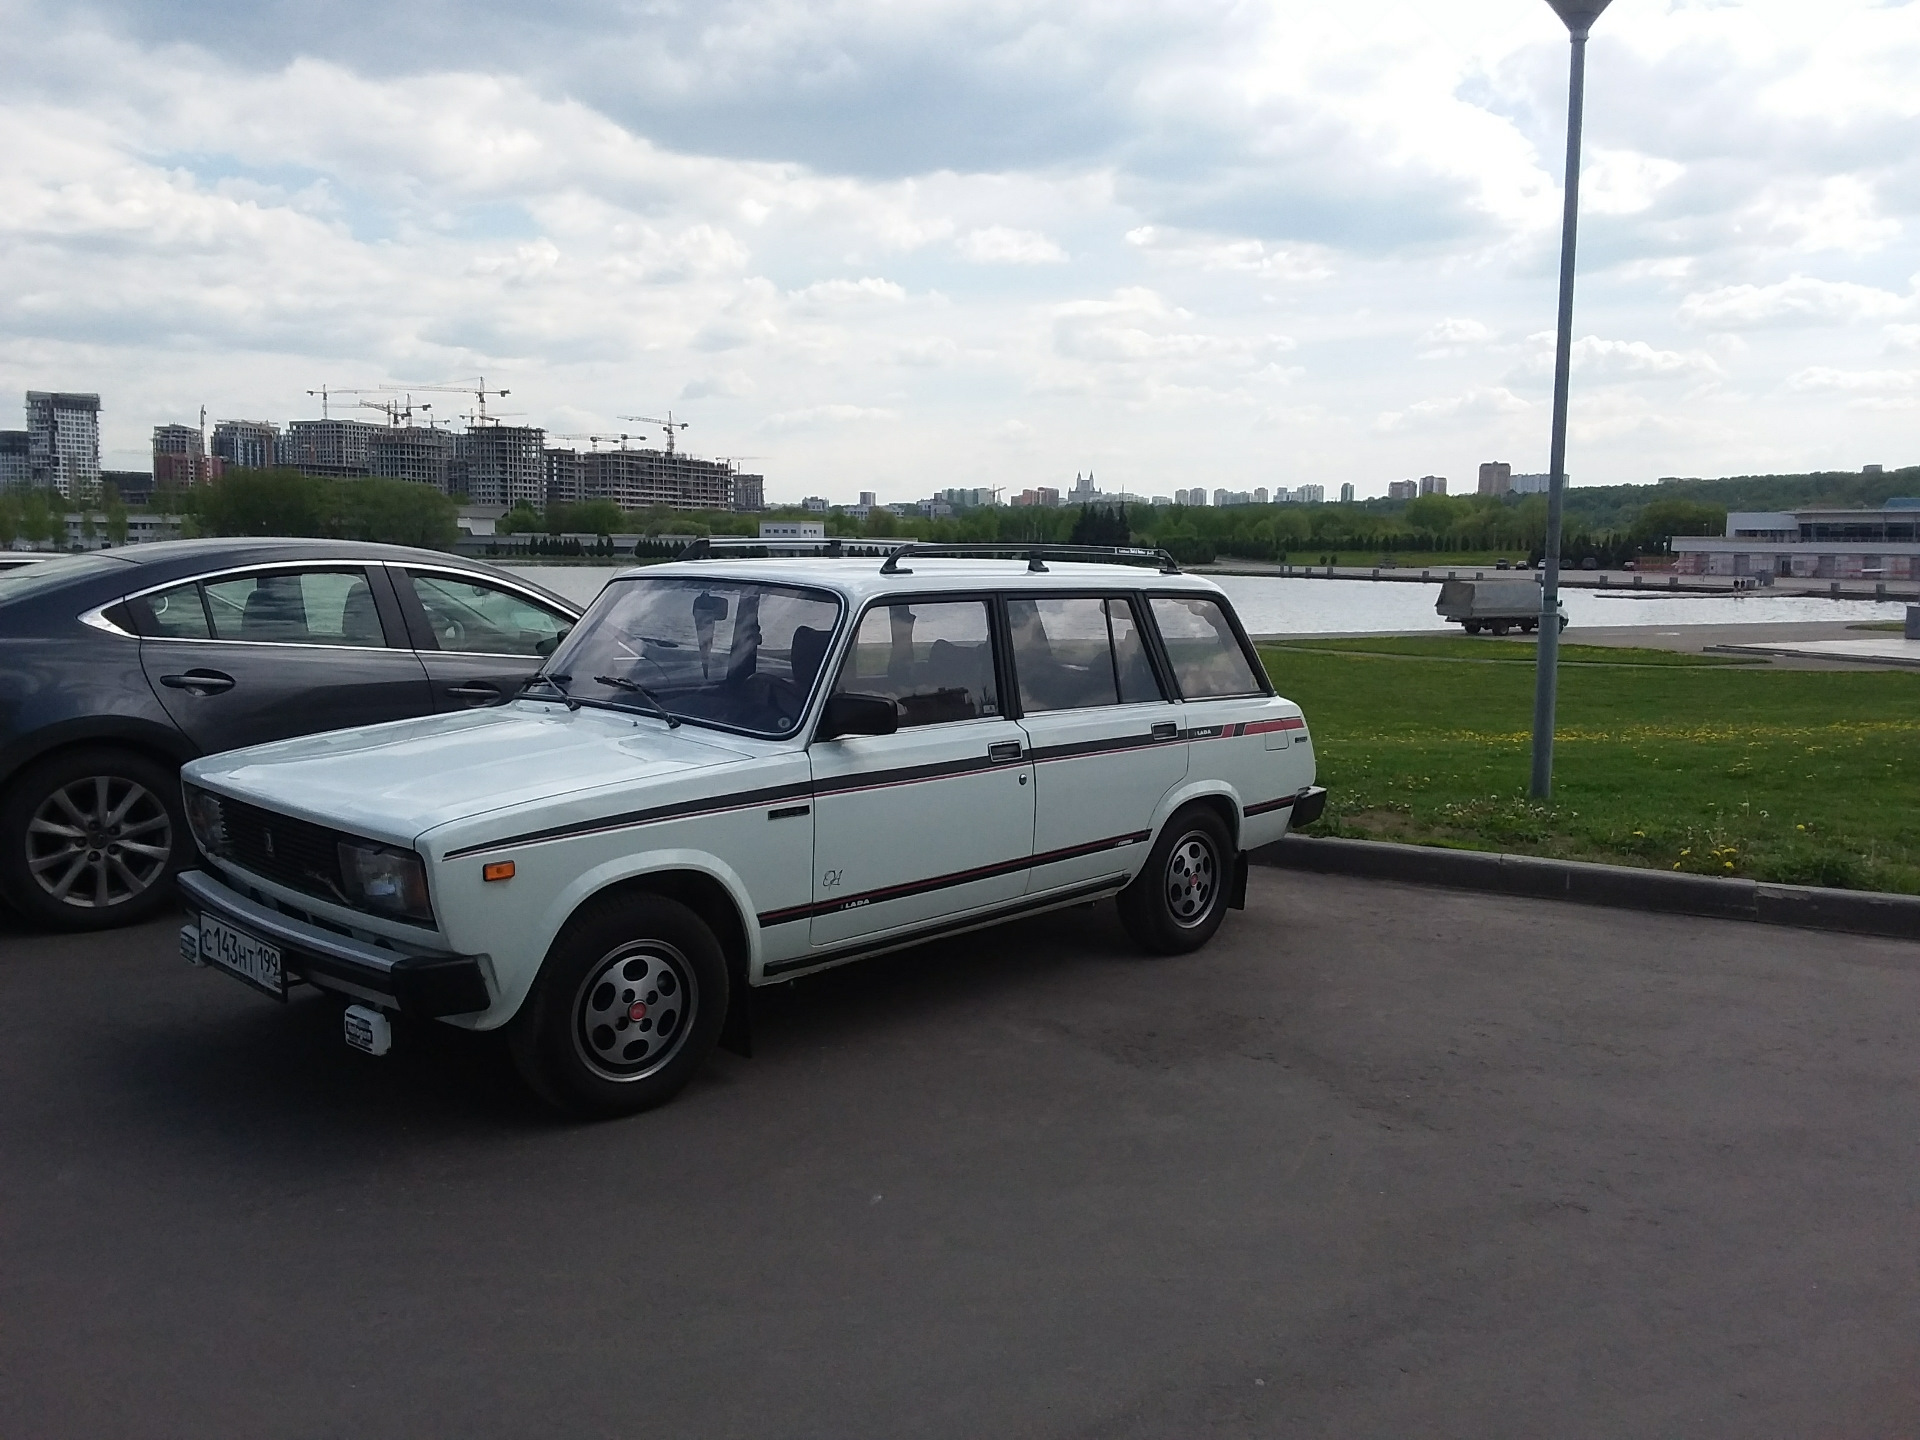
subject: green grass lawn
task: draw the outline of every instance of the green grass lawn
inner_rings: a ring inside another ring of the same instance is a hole
[[[1537,644],[1533,635],[1509,638],[1490,636],[1468,637],[1457,633],[1413,636],[1379,636],[1292,640],[1271,645],[1270,649],[1353,653],[1535,665]],[[1696,666],[1767,664],[1764,657],[1706,655],[1655,649],[1569,644],[1561,644],[1559,652],[1561,664]]]
[[[1462,664],[1452,647],[1508,643],[1407,637],[1415,648],[1381,650],[1382,640],[1302,642],[1261,651],[1280,692],[1302,705],[1312,728],[1329,809],[1311,832],[1593,860],[1789,882],[1920,893],[1920,673],[1894,671],[1793,671],[1700,663],[1717,657],[1675,655],[1649,664],[1588,663],[1589,655],[1647,655],[1588,646],[1560,675],[1554,798],[1540,805],[1527,798],[1534,670],[1526,663]]]

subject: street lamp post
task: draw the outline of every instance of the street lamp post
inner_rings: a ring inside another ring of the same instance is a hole
[[[1566,480],[1565,460],[1586,40],[1591,26],[1611,0],[1547,0],[1570,31],[1571,51],[1561,262],[1550,463],[1550,481],[1538,650],[1532,757],[1531,795],[1539,800],[1550,796],[1557,675],[1561,533]]]

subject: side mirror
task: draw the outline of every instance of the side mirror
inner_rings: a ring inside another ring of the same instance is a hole
[[[826,740],[848,735],[882,735],[894,733],[898,728],[898,707],[892,699],[868,694],[836,693],[828,698],[815,736],[816,740]]]

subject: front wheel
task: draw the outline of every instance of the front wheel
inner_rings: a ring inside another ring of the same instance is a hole
[[[1481,624],[1477,621],[1465,621],[1464,626],[1465,632],[1469,635],[1479,635],[1481,628]]]
[[[638,895],[592,903],[568,922],[554,942],[533,989],[508,1033],[515,1065],[534,1091],[556,1107],[587,1116],[613,1116],[651,1109],[675,1096],[714,1049],[728,1006],[729,976],[723,952],[711,929],[690,908],[662,896]]]
[[[13,782],[0,802],[0,889],[17,910],[38,922],[64,930],[102,929],[147,919],[171,899],[173,878],[189,849],[177,769],[135,752],[103,747],[69,750],[31,765]]]
[[[1215,810],[1206,806],[1191,806],[1176,813],[1164,827],[1140,873],[1118,897],[1119,913],[1127,932],[1143,949],[1162,954],[1188,953],[1204,945],[1218,929],[1226,913],[1235,854],[1228,829]]]

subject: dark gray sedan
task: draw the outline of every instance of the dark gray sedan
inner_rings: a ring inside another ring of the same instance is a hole
[[[0,574],[0,894],[29,917],[64,929],[90,929],[138,920],[169,902],[172,876],[191,848],[181,806],[177,768],[195,756],[300,734],[501,703],[536,671],[578,617],[579,607],[502,569],[436,552],[353,542],[269,539],[221,539],[156,543],[52,560]]]

